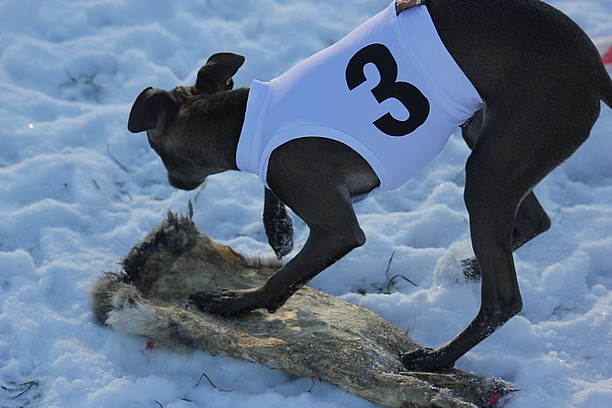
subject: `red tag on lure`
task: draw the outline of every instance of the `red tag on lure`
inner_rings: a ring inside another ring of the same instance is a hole
[[[501,398],[502,397],[498,394],[493,392],[491,392],[489,396],[489,402],[488,400],[489,406],[494,406],[498,403]]]

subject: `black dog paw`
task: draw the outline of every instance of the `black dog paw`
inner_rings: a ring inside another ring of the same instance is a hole
[[[270,245],[279,259],[288,254],[293,250],[293,222],[291,217],[288,213],[285,205],[270,191],[266,189],[265,193],[265,197],[263,218],[266,235]]]
[[[276,223],[274,225],[266,224],[266,232],[268,239],[270,245],[274,251],[278,259],[281,259],[293,251],[293,223],[291,218],[287,214],[287,218],[280,218],[276,219]]]
[[[453,369],[454,365],[454,361],[449,363],[443,358],[443,354],[439,351],[429,348],[419,348],[412,351],[400,354],[400,360],[406,370],[412,372],[444,372]]]
[[[199,292],[194,294],[189,297],[190,300],[200,311],[223,317],[234,317],[250,309],[244,307],[242,304],[239,292],[229,291],[223,291],[221,292]]]
[[[274,313],[277,309],[283,305],[285,297],[271,299],[265,296],[265,291],[261,288],[254,288],[245,290],[224,290],[220,292],[199,292],[194,294],[189,297],[190,302],[196,306],[200,311],[223,317],[234,317],[256,309],[267,309],[270,313]]]
[[[463,269],[464,278],[468,281],[476,281],[480,279],[481,275],[481,270],[478,262],[476,258],[471,258],[460,261]]]

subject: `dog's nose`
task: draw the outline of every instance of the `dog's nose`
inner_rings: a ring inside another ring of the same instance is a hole
[[[168,175],[168,180],[170,184],[174,187],[178,189],[189,191],[193,190],[200,186],[205,180],[200,181],[196,182],[187,182],[183,180],[178,179]]]

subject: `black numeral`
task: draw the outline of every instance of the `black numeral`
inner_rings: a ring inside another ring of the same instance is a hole
[[[350,60],[346,69],[346,81],[350,91],[367,81],[364,71],[365,64],[371,63],[375,65],[380,74],[380,82],[371,91],[379,104],[386,100],[393,98],[401,102],[409,114],[408,119],[402,121],[395,118],[389,113],[387,113],[372,123],[382,132],[390,136],[404,136],[413,132],[426,121],[430,111],[430,105],[428,100],[417,87],[407,82],[397,81],[398,69],[397,62],[387,47],[382,44],[371,44],[358,51]]]

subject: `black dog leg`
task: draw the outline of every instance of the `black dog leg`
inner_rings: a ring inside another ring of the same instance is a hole
[[[550,219],[542,207],[534,193],[530,192],[523,200],[520,205],[515,218],[512,237],[512,249],[516,250],[532,239],[549,229],[551,225]],[[483,109],[474,115],[469,125],[462,129],[462,135],[469,148],[473,149],[477,141],[482,126],[483,118]],[[465,278],[469,280],[475,280],[480,278],[481,274],[479,265],[476,258],[469,258],[461,261]]]
[[[482,273],[481,307],[476,317],[465,330],[449,343],[435,350],[418,350],[402,355],[402,361],[408,370],[419,371],[429,371],[452,367],[456,360],[489,335],[523,308],[512,255],[514,218],[522,200],[537,183],[557,165],[570,156],[587,137],[598,113],[600,103],[586,92],[582,100],[577,100],[586,111],[590,109],[592,114],[577,116],[571,114],[571,107],[562,106],[562,98],[556,103],[552,100],[547,108],[566,114],[564,119],[549,123],[546,110],[542,111],[543,117],[533,117],[533,109],[525,106],[527,110],[509,115],[502,110],[489,109],[485,114],[481,132],[466,165],[465,201],[470,217],[470,224],[473,248]],[[532,114],[532,121],[516,121],[514,117],[527,117]]]
[[[323,185],[303,178],[300,185],[287,201],[296,214],[306,222],[310,229],[310,235],[304,246],[296,256],[271,276],[265,284],[257,288],[216,293],[212,292],[202,292],[194,294],[191,298],[200,310],[223,316],[234,316],[253,309],[264,308],[271,312],[275,311],[286,302],[286,300],[316,275],[356,247],[365,244],[365,235],[359,226],[351,202],[348,191],[337,184]],[[327,199],[322,203],[318,195],[310,194],[312,188]]]

